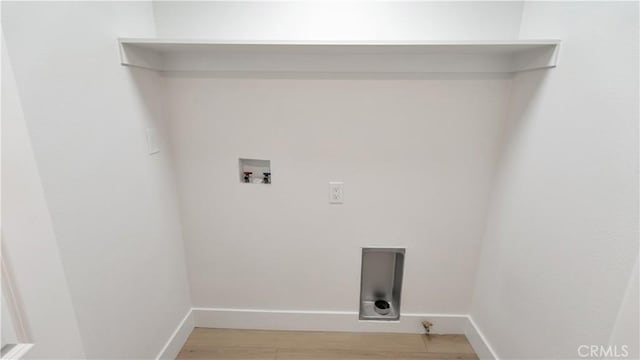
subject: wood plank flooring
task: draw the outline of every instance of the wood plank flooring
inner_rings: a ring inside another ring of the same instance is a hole
[[[426,359],[478,359],[464,335],[433,335],[373,333],[322,332],[246,330],[195,328],[176,359],[206,359],[225,360],[250,359],[331,360],[336,359],[353,360],[386,359],[403,360]]]

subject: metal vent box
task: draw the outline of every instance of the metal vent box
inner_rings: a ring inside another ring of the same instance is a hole
[[[405,248],[362,248],[361,286],[359,320],[399,320],[400,316],[400,305],[403,275],[405,252]],[[389,308],[387,313],[381,313],[376,308],[375,303],[378,299],[388,302]]]

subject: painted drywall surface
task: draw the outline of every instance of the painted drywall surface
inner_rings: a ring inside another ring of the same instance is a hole
[[[466,313],[478,249],[477,244],[488,180],[495,155],[492,139],[496,140],[509,81],[455,78],[438,81],[363,81],[367,75],[335,82],[295,79],[297,75],[285,74],[290,80],[250,80],[251,75],[243,75],[244,79],[170,79],[174,144],[188,254],[193,301],[195,306],[263,309],[352,310],[358,308],[360,246],[384,245],[409,246],[403,311]],[[153,2],[157,31],[159,37],[267,40],[399,40],[512,39],[518,36],[522,2],[161,2]],[[272,158],[275,183],[269,189],[240,187],[237,177],[226,178],[225,174],[237,174],[237,157]],[[336,208],[327,205],[327,181],[346,180],[347,205]],[[476,111],[459,106],[470,98],[477,105],[469,91],[488,92],[486,108]],[[444,137],[460,132],[463,139],[449,145]],[[435,88],[449,83],[452,90],[440,95]],[[363,139],[370,119],[375,133]],[[487,135],[481,140],[472,138],[473,131]],[[482,114],[476,123],[470,119],[478,112]],[[461,88],[463,96],[449,96]],[[403,124],[400,130],[391,125],[397,121]],[[431,173],[424,161],[437,169]],[[385,95],[398,102],[391,105]],[[462,143],[462,151],[453,150]]]
[[[1,319],[1,325],[0,332],[1,339],[0,348],[10,344],[17,344],[18,340],[11,314],[8,303],[3,296],[0,303]]]
[[[189,293],[175,192],[168,154],[162,142],[160,154],[148,156],[145,142],[145,127],[164,128],[159,79],[155,73],[120,66],[116,37],[121,36],[154,36],[154,24],[150,2],[71,2],[49,3],[3,2],[2,24],[34,152],[76,315],[86,355],[91,358],[154,358],[190,308]],[[34,251],[43,251],[34,245]]]
[[[154,7],[158,36],[172,38],[204,38],[238,40],[391,40],[514,39],[518,34],[522,5],[522,1],[496,2],[475,1],[465,2],[441,2],[378,1],[374,2],[352,1],[326,1],[306,2],[284,1],[267,2],[255,1],[238,2],[228,1],[213,2],[191,1],[154,1]]]
[[[9,57],[3,40],[2,53],[2,239],[2,255],[10,274],[6,275],[11,281],[20,309],[29,340],[36,344],[27,355],[28,358],[83,358],[84,353],[75,315],[50,218],[19,98]],[[2,331],[4,343],[5,332],[11,331],[6,326],[5,301],[3,297],[3,312]]]
[[[496,181],[486,229],[471,315],[501,358],[576,358],[579,345],[607,345],[638,249],[638,4],[606,2],[531,2],[524,5],[522,38],[559,38],[563,40],[558,68],[521,74],[514,81],[509,128]]]
[[[639,324],[640,319],[639,308],[639,286],[640,282],[638,265],[640,265],[637,258],[629,280],[627,288],[609,341],[609,345],[613,347],[620,353],[624,350],[623,346],[627,346],[628,356],[631,360],[640,358],[640,350],[639,341],[640,337]]]
[[[291,79],[263,78],[217,78],[171,74],[167,79],[171,119],[171,130],[193,302],[195,307],[283,310],[358,311],[361,247],[407,247],[401,309],[406,313],[467,313],[471,294],[490,181],[506,109],[511,80],[500,76],[442,75],[420,79],[324,79],[292,75]],[[271,159],[272,185],[241,183],[238,177],[238,158]],[[345,204],[329,205],[328,181],[344,181]]]

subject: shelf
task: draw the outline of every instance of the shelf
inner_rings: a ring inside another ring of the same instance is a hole
[[[400,73],[451,72],[476,72],[509,73],[555,67],[560,44],[559,40],[458,41],[436,42],[342,42],[320,41],[310,42],[274,41],[265,42],[257,41],[224,41],[121,38],[119,42],[122,65],[145,68],[161,71],[268,72],[377,72]]]

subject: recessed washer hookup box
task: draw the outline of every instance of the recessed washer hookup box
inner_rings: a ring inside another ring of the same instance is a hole
[[[361,286],[359,320],[399,320],[400,316],[400,305],[403,275],[405,252],[405,248],[362,248]]]

